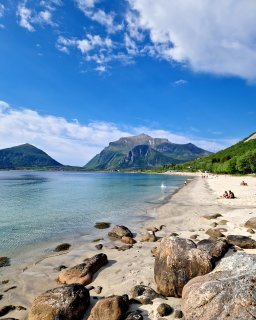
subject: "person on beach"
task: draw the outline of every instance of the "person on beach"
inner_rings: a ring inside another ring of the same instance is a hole
[[[234,194],[230,189],[229,191],[228,198],[230,199],[234,199],[235,198]]]
[[[242,186],[248,186],[248,184],[244,181],[243,181],[239,184]]]
[[[223,198],[228,198],[229,196],[227,191],[225,191],[223,195]]]

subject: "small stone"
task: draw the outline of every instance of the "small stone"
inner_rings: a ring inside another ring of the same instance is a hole
[[[10,266],[10,259],[7,257],[0,257],[0,267],[3,267]]]
[[[54,270],[59,271],[60,271],[67,268],[65,265],[60,265],[60,266],[55,268]]]
[[[103,247],[103,245],[102,244],[99,244],[95,245],[95,247],[97,250],[101,250]]]
[[[179,236],[179,234],[174,232],[169,235],[171,236],[175,236],[173,237]]]
[[[255,234],[255,231],[252,229],[247,229],[247,232],[251,234]]]
[[[223,235],[222,232],[217,229],[208,229],[206,232],[206,234],[210,236],[211,238],[215,238],[224,237],[224,233]]]
[[[245,224],[244,226],[248,228],[255,229],[256,229],[256,217],[249,219]]]
[[[180,310],[175,310],[174,313],[174,318],[180,319],[183,318],[183,312]]]
[[[103,238],[97,238],[95,239],[91,242],[96,242],[103,241],[105,239]]]
[[[195,240],[197,239],[199,235],[197,234],[193,234],[195,235],[191,235],[190,238],[190,239]]]
[[[136,311],[129,312],[126,316],[125,320],[143,320],[143,315],[142,317],[141,312],[140,310],[136,310]]]
[[[96,222],[94,226],[96,229],[106,229],[110,227],[111,223],[105,222]]]
[[[133,238],[133,235],[131,231],[126,227],[122,225],[116,225],[108,234],[109,237],[119,238],[120,240],[123,236],[127,236]]]
[[[160,316],[166,316],[170,315],[173,311],[173,309],[170,305],[163,303],[162,303],[158,306],[157,311]]]
[[[94,289],[94,290],[96,294],[100,294],[101,293],[103,288],[100,286],[96,286]]]
[[[210,226],[214,228],[218,226],[218,223],[214,222],[210,225]]]
[[[91,285],[86,287],[89,291],[90,291],[94,289],[95,287]]]
[[[69,248],[72,246],[68,243],[63,243],[59,245],[53,250],[56,252],[64,251],[69,250]]]
[[[217,219],[218,217],[222,217],[222,215],[217,213],[218,214],[204,215],[202,217],[208,220]]]
[[[8,284],[9,282],[9,280],[4,280],[0,283],[4,284]]]
[[[218,224],[221,225],[225,225],[230,221],[226,220],[222,219],[224,220],[219,221]]]

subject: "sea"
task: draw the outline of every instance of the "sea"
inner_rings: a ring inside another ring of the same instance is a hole
[[[13,258],[30,249],[44,243],[57,242],[69,237],[78,238],[82,235],[95,232],[94,226],[96,222],[109,222],[113,224],[127,224],[147,218],[149,210],[160,205],[184,183],[186,177],[156,174],[123,173],[115,172],[111,173],[63,172],[4,171],[3,171],[0,174],[0,256],[6,256]]]

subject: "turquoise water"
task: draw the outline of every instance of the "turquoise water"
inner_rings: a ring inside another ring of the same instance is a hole
[[[153,206],[161,203],[165,197],[174,192],[185,181],[184,177],[160,175],[114,173],[81,173],[59,172],[21,172],[9,171],[0,173],[0,255],[11,255],[29,246],[46,241],[57,241],[67,235],[88,234],[93,230],[94,223],[98,221],[105,221],[117,223],[122,223],[139,216],[145,216],[147,207]]]

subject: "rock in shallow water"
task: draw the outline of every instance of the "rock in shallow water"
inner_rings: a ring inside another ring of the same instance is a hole
[[[217,267],[209,274],[192,279],[183,289],[182,298],[183,311],[185,315],[186,320],[246,320],[252,320],[256,318],[256,255],[252,255],[237,253],[232,256],[222,259]]]
[[[34,301],[32,305],[28,316],[28,320],[54,320],[58,319],[73,320],[80,320],[83,316],[90,303],[90,297],[89,292],[84,286],[77,284],[67,285],[50,290],[49,290],[37,297]]]
[[[180,297],[184,286],[189,280],[197,276],[206,274],[212,270],[211,256],[208,253],[197,248],[196,244],[191,240],[174,237],[166,237],[168,238],[163,238],[157,251],[156,256],[154,270],[154,274],[158,292],[166,296]]]
[[[67,284],[80,283],[78,284],[85,285],[91,283],[94,273],[95,273],[102,267],[108,263],[108,260],[106,255],[102,253],[101,253],[89,258],[84,260],[85,262],[81,264],[75,266],[66,270],[61,271],[59,275],[58,280],[60,283]]]
[[[54,250],[55,252],[59,252],[69,250],[69,248],[72,246],[68,243],[63,243],[57,246],[56,247]]]
[[[0,267],[3,267],[10,266],[10,259],[7,257],[0,257]]]

